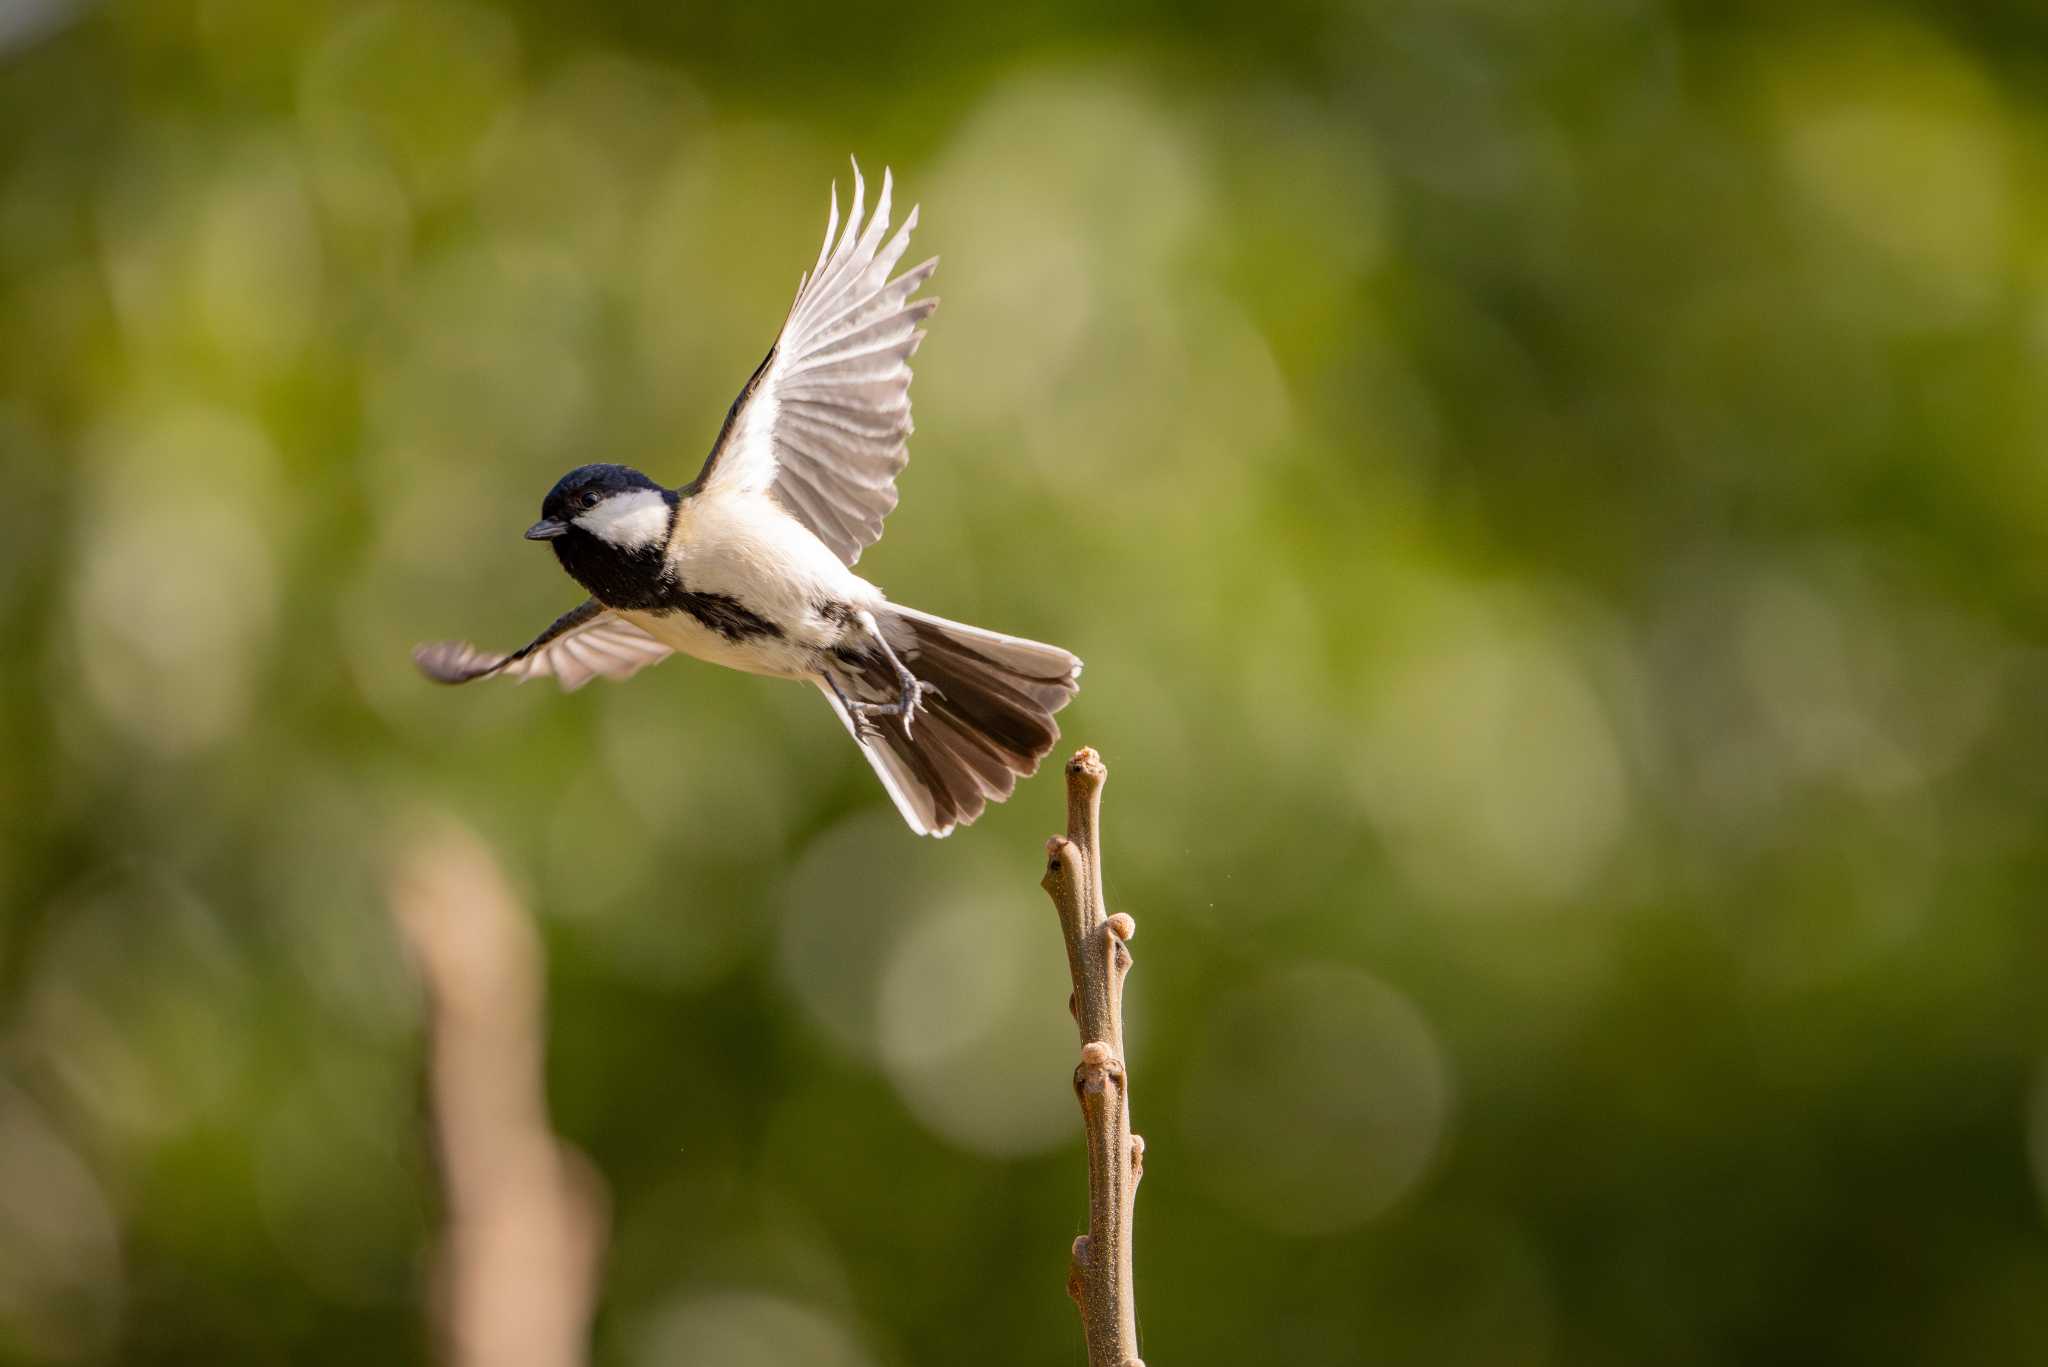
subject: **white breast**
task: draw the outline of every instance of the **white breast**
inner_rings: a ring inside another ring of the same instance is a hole
[[[822,599],[866,604],[880,593],[845,567],[829,549],[764,493],[706,493],[681,505],[670,551],[671,560],[688,589],[732,595],[751,609],[779,622],[798,616]]]
[[[820,613],[821,604],[847,603],[872,608],[885,600],[879,590],[847,569],[829,549],[764,493],[707,491],[684,502],[678,512],[669,551],[670,564],[686,591],[721,595],[776,626],[781,634],[733,641],[681,612],[641,620],[643,614],[629,614],[646,630],[681,653],[750,672],[803,678],[813,672],[816,651],[836,645],[848,627],[843,620]]]

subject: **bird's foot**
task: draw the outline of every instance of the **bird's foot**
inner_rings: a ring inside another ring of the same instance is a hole
[[[857,718],[857,727],[866,735],[879,734],[879,726],[870,719],[877,717],[894,717],[906,739],[911,738],[912,724],[916,712],[927,705],[925,700],[932,697],[944,698],[938,686],[912,678],[907,682],[904,693],[898,701],[885,704],[856,701],[848,701],[849,711]]]
[[[857,742],[864,746],[882,734],[881,725],[872,720],[869,714],[874,710],[874,705],[855,700],[849,696],[833,674],[825,672],[822,676],[851,722]]]
[[[916,712],[926,706],[927,697],[943,698],[944,694],[935,684],[912,679],[903,699],[898,705],[901,710],[900,726],[907,740],[910,736],[912,721]]]

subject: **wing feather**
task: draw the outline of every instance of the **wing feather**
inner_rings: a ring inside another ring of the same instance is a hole
[[[914,206],[893,236],[888,235],[894,179],[887,169],[871,215],[866,214],[866,185],[856,163],[850,211],[842,222],[835,186],[823,243],[813,268],[804,274],[776,344],[736,399],[697,483],[699,487],[768,491],[850,566],[881,534],[883,520],[898,502],[894,482],[907,462],[907,440],[912,431],[909,359],[925,336],[920,326],[938,300],[911,300],[937,267],[935,257],[889,278],[908,247],[919,213]]]
[[[671,649],[591,599],[562,615],[530,643],[509,654],[490,654],[464,642],[444,642],[418,647],[413,656],[422,673],[436,682],[458,684],[493,675],[519,680],[553,676],[565,691],[574,691],[598,676],[622,680],[671,654]]]

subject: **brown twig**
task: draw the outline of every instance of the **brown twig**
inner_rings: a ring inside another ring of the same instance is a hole
[[[535,931],[488,850],[468,833],[446,827],[412,845],[391,884],[391,911],[425,982],[431,1009],[430,1093],[449,1222],[436,1257],[434,1303],[450,1367],[578,1367],[586,1361],[589,1325],[607,1224],[604,1185],[586,1158],[550,1132],[543,1082],[543,1006],[541,952]]]
[[[1101,883],[1100,802],[1107,771],[1095,750],[1083,747],[1066,765],[1068,818],[1067,834],[1049,839],[1043,886],[1058,910],[1074,987],[1068,1004],[1079,1029],[1082,1057],[1074,1075],[1087,1141],[1089,1176],[1089,1232],[1074,1241],[1067,1288],[1081,1312],[1090,1367],[1139,1367],[1132,1275],[1131,1233],[1136,1189],[1142,1174],[1144,1141],[1131,1132],[1122,1019],[1122,988],[1132,960],[1127,946],[1136,929],[1128,914],[1107,915]]]

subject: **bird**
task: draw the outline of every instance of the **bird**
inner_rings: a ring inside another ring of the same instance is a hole
[[[697,476],[672,488],[627,465],[594,462],[569,471],[550,488],[525,538],[546,543],[588,596],[515,651],[494,654],[455,640],[425,645],[413,652],[419,670],[436,683],[551,677],[571,691],[599,676],[622,680],[675,653],[759,675],[809,682],[823,694],[912,831],[942,838],[1009,796],[1058,741],[1056,714],[1077,694],[1082,661],[1061,647],[963,624],[896,604],[853,568],[899,500],[895,481],[909,460],[911,359],[938,299],[915,297],[937,267],[936,257],[892,276],[919,218],[916,206],[889,237],[893,175],[886,168],[872,214],[864,216],[866,185],[856,160],[850,210],[842,226],[836,181],[819,257],[802,276],[778,335],[731,405]]]

